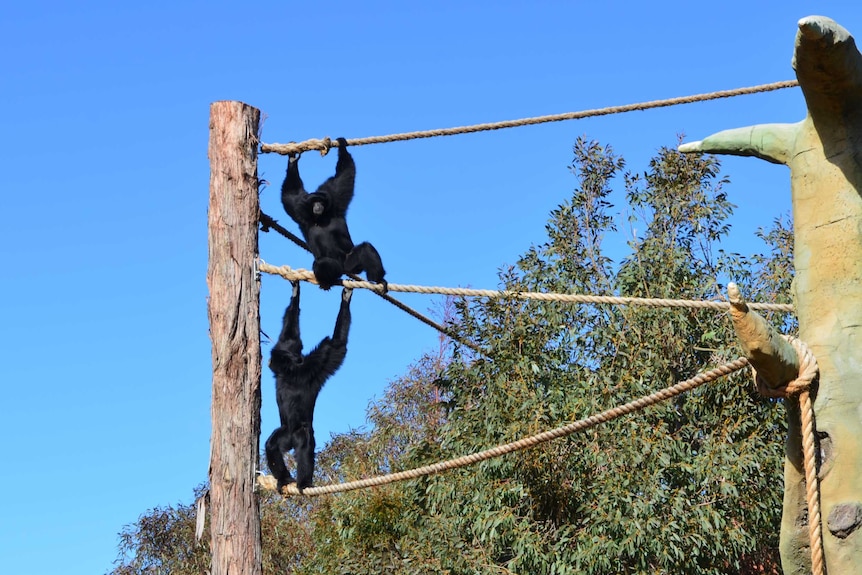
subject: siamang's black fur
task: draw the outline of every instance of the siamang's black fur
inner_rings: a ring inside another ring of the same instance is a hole
[[[293,282],[293,293],[283,318],[283,327],[277,343],[271,353],[270,367],[276,376],[276,395],[281,423],[264,444],[269,468],[277,480],[279,494],[284,486],[294,481],[284,461],[284,455],[293,448],[296,464],[296,486],[301,490],[312,485],[315,453],[315,442],[312,424],[316,399],[326,380],[339,369],[345,358],[351,318],[349,306],[353,290],[347,288],[343,289],[341,305],[332,337],[326,336],[308,355],[303,355],[299,327],[299,282]]]
[[[314,257],[313,270],[318,283],[325,290],[336,284],[344,273],[356,274],[364,270],[369,280],[382,284],[384,293],[389,289],[384,277],[385,273],[379,253],[370,243],[364,242],[354,246],[345,220],[346,212],[354,194],[355,164],[344,138],[338,138],[339,146],[335,175],[329,178],[312,194],[306,192],[299,174],[298,156],[294,155],[289,158],[286,176],[282,186],[282,203],[287,213],[298,225]]]

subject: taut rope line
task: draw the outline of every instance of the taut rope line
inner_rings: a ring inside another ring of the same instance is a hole
[[[551,115],[458,127],[411,132],[388,135],[348,139],[347,146],[354,146],[469,133],[577,119],[671,106],[784,89],[798,86],[798,80],[790,80],[748,87],[645,102]],[[327,138],[321,139],[311,139],[298,143],[283,143],[261,144],[260,153],[276,153],[284,155],[294,154],[312,150],[319,150],[325,155],[331,147],[337,147],[338,143]]]
[[[584,303],[660,307],[705,308],[721,310],[728,310],[731,303],[718,301],[627,297],[587,295],[583,294],[564,294],[537,292],[523,292],[513,291],[409,285],[388,283],[389,292],[405,292],[459,296],[498,298],[511,297],[544,301],[557,301],[573,303]],[[309,270],[291,268],[287,266],[276,266],[263,262],[259,262],[259,271],[275,275],[279,275],[289,280],[300,280],[316,283],[313,272]],[[769,311],[792,312],[794,307],[790,304],[760,303],[748,303],[749,308]],[[372,282],[351,280],[341,280],[344,287],[369,289],[378,293],[382,289],[380,285]]]

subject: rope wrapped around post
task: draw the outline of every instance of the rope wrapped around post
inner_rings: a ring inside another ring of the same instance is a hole
[[[407,292],[456,296],[500,298],[511,297],[544,301],[559,301],[573,303],[585,303],[661,307],[675,307],[726,310],[730,308],[730,303],[719,301],[649,298],[588,295],[584,294],[566,294],[461,288],[409,285],[388,283],[389,292]],[[301,280],[316,284],[313,272],[305,269],[293,269],[288,266],[275,266],[261,261],[258,268],[262,272],[277,275],[289,280]],[[792,304],[748,303],[750,308],[770,311],[793,312]],[[342,280],[344,287],[368,289],[380,293],[383,288],[378,284],[366,281]]]
[[[825,564],[823,554],[823,543],[821,511],[819,501],[819,483],[816,462],[816,433],[813,403],[810,397],[810,388],[819,372],[816,359],[810,349],[798,338],[785,335],[784,337],[793,347],[799,358],[799,374],[797,378],[782,387],[772,389],[754,370],[754,379],[758,393],[766,397],[787,399],[798,395],[802,428],[803,462],[806,481],[806,495],[809,519],[808,523],[810,544],[812,559],[812,574],[817,575],[825,575]]]

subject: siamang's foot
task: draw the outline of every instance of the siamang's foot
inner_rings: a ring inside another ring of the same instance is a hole
[[[353,288],[345,287],[344,287],[342,291],[342,301],[346,303],[349,303],[352,297]]]
[[[287,481],[278,481],[278,493],[283,496],[286,496],[285,492],[281,490],[290,485],[294,485],[297,481],[291,476],[287,478]]]
[[[389,288],[388,287],[388,282],[384,279],[377,283],[383,287],[382,292],[384,294],[388,293]]]
[[[281,495],[286,497],[286,493],[282,490],[289,485],[295,483],[295,479],[291,478],[286,481],[279,480],[277,484],[277,492]]]

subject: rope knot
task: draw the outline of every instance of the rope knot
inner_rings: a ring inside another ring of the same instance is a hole
[[[764,379],[759,376],[753,369],[755,383],[758,393],[762,396],[770,398],[780,398],[787,399],[808,390],[817,376],[819,369],[816,359],[811,351],[804,342],[793,336],[784,335],[783,337],[792,345],[798,356],[800,366],[797,378],[780,387],[770,387]]]

